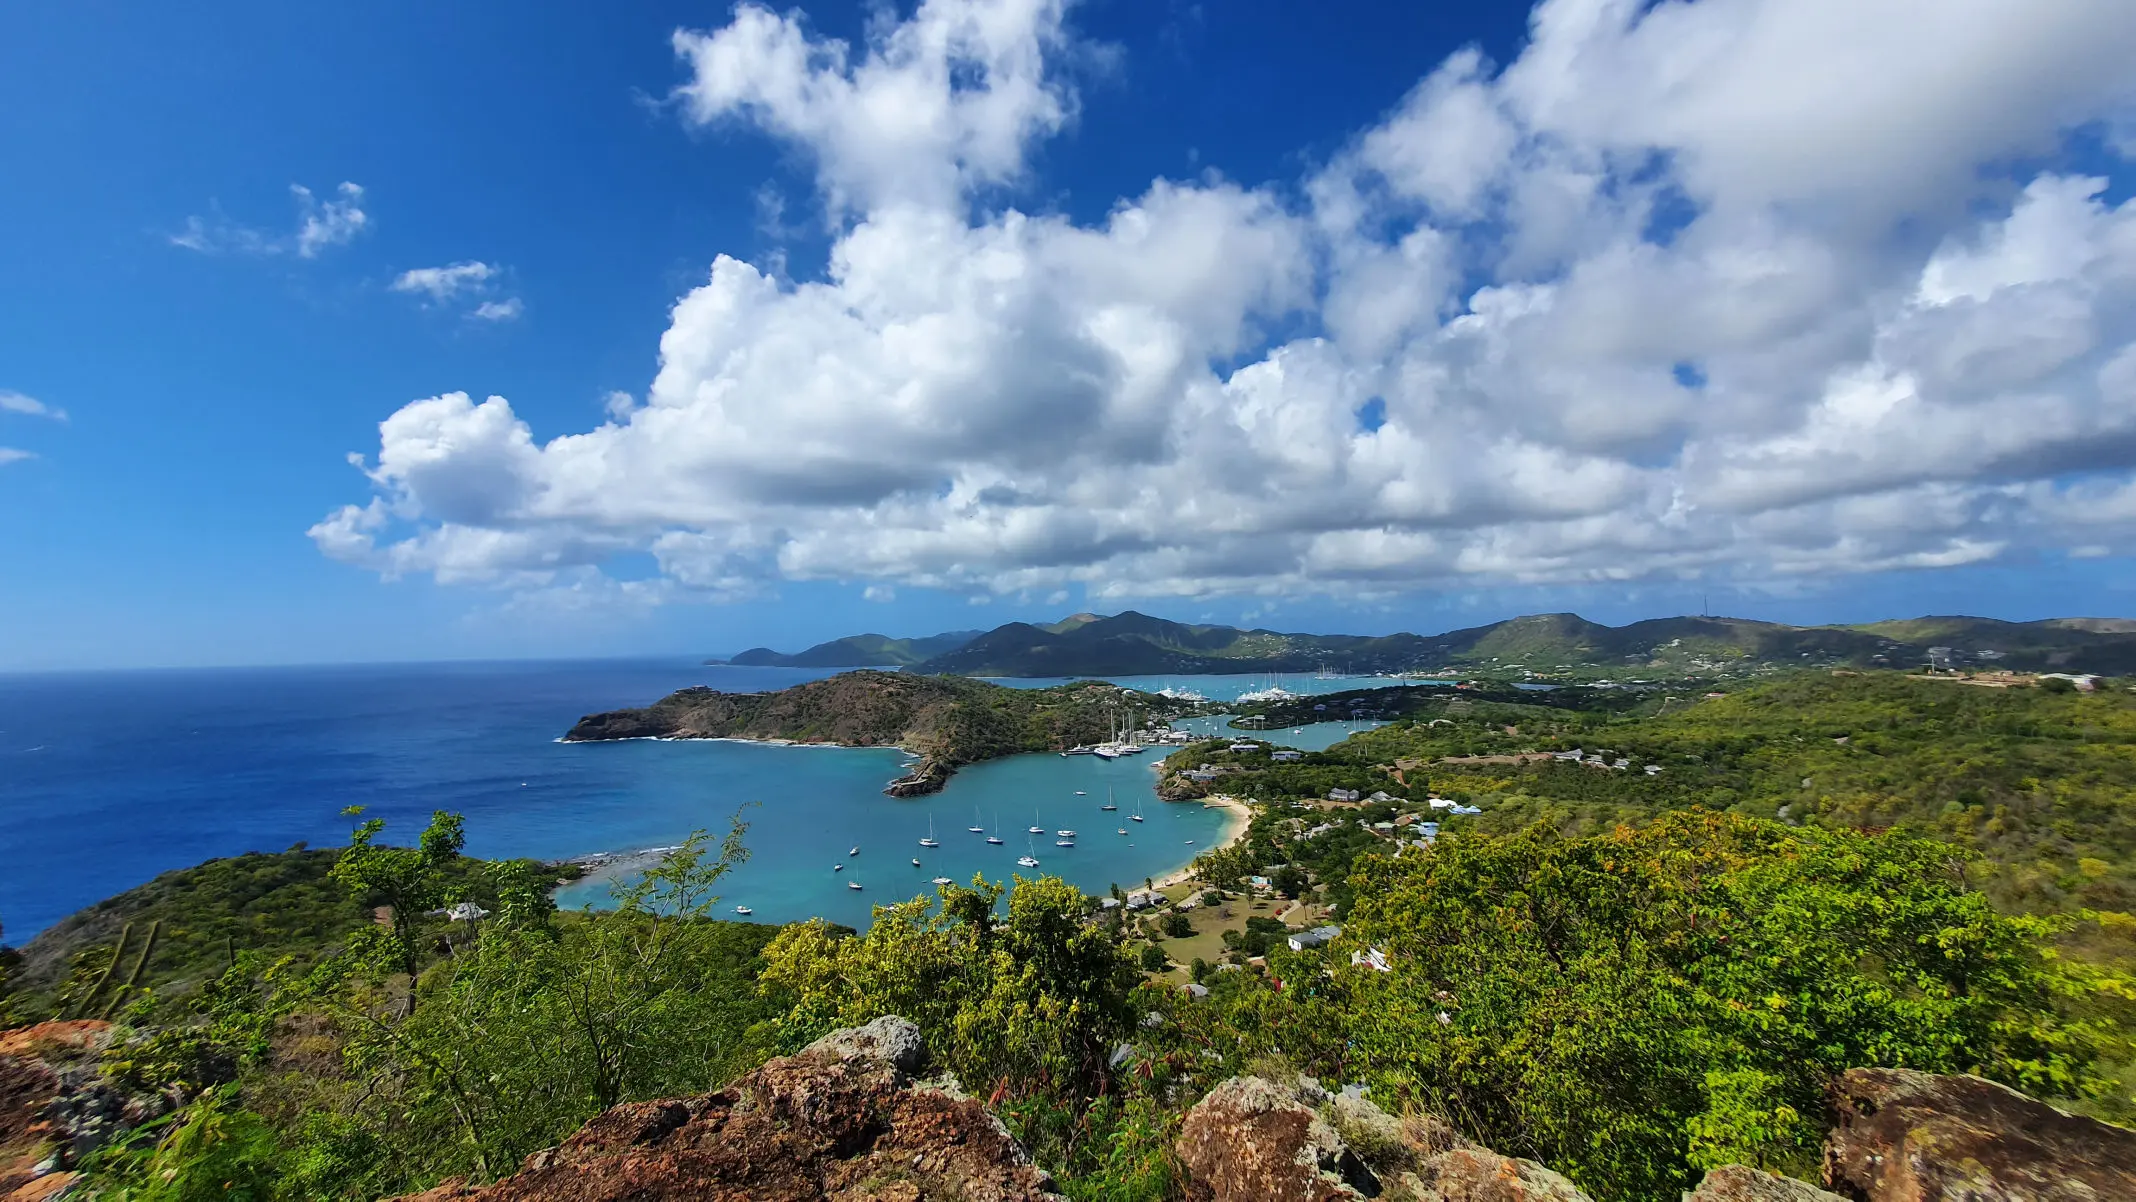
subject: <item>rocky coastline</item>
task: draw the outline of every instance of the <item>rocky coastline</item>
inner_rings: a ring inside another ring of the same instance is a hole
[[[588,714],[561,737],[564,743],[589,743],[641,739],[732,739],[757,742],[850,747],[895,746],[920,759],[906,774],[887,784],[883,792],[892,797],[913,797],[939,792],[959,767],[1013,754],[1060,750],[1110,739],[1129,718],[1159,722],[1193,711],[1195,706],[1092,681],[1041,689],[1017,689],[964,678],[859,670],[766,693],[727,693],[707,687],[686,688],[645,707]]]

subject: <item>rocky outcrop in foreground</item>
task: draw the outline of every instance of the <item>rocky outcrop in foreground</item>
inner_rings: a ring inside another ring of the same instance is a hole
[[[1857,1068],[1835,1082],[1831,1098],[1839,1121],[1825,1144],[1824,1188],[1739,1165],[1716,1168],[1685,1198],[1687,1202],[2098,1202],[2136,1198],[2136,1132],[2073,1115],[1980,1078]],[[1308,1077],[1291,1086],[1251,1077],[1223,1083],[1187,1114],[1176,1149],[1194,1202],[1341,1202],[1369,1197],[1423,1202],[1590,1202],[1571,1181],[1535,1162],[1508,1157],[1467,1142],[1435,1118],[1393,1118],[1359,1095],[1330,1096]]]
[[[1831,1091],[1838,1122],[1825,1147],[1825,1176],[1832,1189],[1848,1197],[1877,1202],[2101,1202],[2107,1199],[2136,1199],[2136,1132],[2065,1112],[1997,1084],[1971,1076],[1939,1076],[1898,1069],[1857,1069],[1844,1073]]]
[[[621,1105],[593,1119],[560,1146],[531,1155],[516,1174],[487,1187],[448,1183],[399,1202],[949,1202],[1066,1202],[994,1115],[946,1077],[924,1079],[927,1054],[915,1024],[888,1017],[826,1036],[793,1057],[776,1059],[709,1096]],[[1713,1169],[1684,1202],[2097,1202],[2136,1198],[2136,1132],[2075,1116],[1983,1079],[1859,1068],[1841,1076],[1831,1093],[1838,1124],[1825,1145],[1824,1188],[1743,1166]],[[1331,1094],[1308,1076],[1289,1083],[1244,1076],[1219,1085],[1185,1115],[1175,1147],[1181,1192],[1193,1202],[1592,1202],[1568,1179],[1542,1165],[1474,1145],[1431,1116],[1392,1117],[1353,1089]],[[48,1202],[77,1193],[73,1163],[120,1131],[163,1112],[174,1099],[129,1097],[100,1074],[100,1062],[114,1035],[106,1022],[66,1022],[0,1032],[0,1202]]]
[[[1590,1202],[1569,1180],[1534,1162],[1503,1156],[1464,1141],[1442,1122],[1428,1118],[1395,1119],[1356,1094],[1329,1095],[1308,1077],[1291,1086],[1245,1076],[1221,1084],[1187,1114],[1175,1149],[1188,1176],[1187,1195],[1196,1202],[1335,1202],[1378,1197],[1412,1199],[1416,1202]]]
[[[901,1018],[882,1018],[861,1028],[834,1032],[793,1057],[775,1059],[718,1092],[700,1098],[621,1105],[595,1118],[558,1148],[535,1153],[515,1176],[481,1189],[448,1183],[402,1202],[684,1202],[797,1202],[820,1199],[881,1202],[957,1199],[972,1202],[1066,1202],[991,1112],[947,1081],[918,1080],[926,1056],[916,1026]]]
[[[71,1170],[79,1159],[135,1125],[168,1111],[174,1099],[130,1095],[114,1085],[101,1073],[102,1057],[114,1038],[111,1023],[93,1020],[42,1023],[0,1032],[0,1202],[37,1202],[60,1197],[75,1184],[78,1175]]]

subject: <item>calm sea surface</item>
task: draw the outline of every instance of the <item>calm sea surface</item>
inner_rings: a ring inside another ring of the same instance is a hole
[[[0,919],[7,942],[18,944],[71,911],[171,870],[218,856],[342,842],[350,826],[339,811],[356,804],[388,822],[389,837],[412,838],[435,808],[464,812],[471,854],[550,858],[671,845],[698,827],[718,831],[745,803],[752,860],[725,882],[723,906],[749,905],[760,922],[818,916],[865,927],[872,906],[926,892],[932,876],[1009,878],[1028,845],[1048,872],[1093,891],[1135,884],[1179,866],[1221,833],[1220,813],[1153,799],[1155,752],[1110,762],[1093,757],[1019,756],[962,770],[941,795],[901,802],[879,792],[906,760],[898,751],[765,746],[717,741],[561,745],[556,740],[581,714],[647,703],[688,684],[740,691],[782,688],[830,671],[713,667],[674,659],[0,675]],[[1120,683],[1151,690],[1173,684],[1221,700],[1267,685],[1267,677],[1122,677]],[[1301,746],[1325,746],[1357,728],[1333,722],[1260,736]],[[1285,678],[1293,692],[1325,692],[1389,681]],[[601,900],[595,884],[566,895],[568,905]],[[1076,848],[1055,848],[1056,829],[1077,830]],[[1006,841],[997,847],[965,829],[977,823]],[[940,849],[918,847],[931,824]],[[1109,791],[1121,810],[1100,810]]]

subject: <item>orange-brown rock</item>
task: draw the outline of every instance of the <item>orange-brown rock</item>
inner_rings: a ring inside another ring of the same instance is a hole
[[[1845,1197],[1870,1202],[2101,1202],[2107,1199],[2136,1199],[2136,1132],[2070,1114],[1984,1079],[1967,1076],[1939,1076],[1899,1069],[1853,1069],[1842,1075],[1831,1091],[1838,1123],[1825,1144],[1825,1171],[1828,1188]]]
[[[1431,1157],[1402,1181],[1421,1202],[1590,1202],[1570,1180],[1533,1161],[1504,1156],[1485,1148],[1463,1147]]]
[[[846,1202],[917,1202],[956,1199],[972,1202],[1060,1202],[1048,1178],[986,1108],[948,1085],[913,1080],[920,1058],[917,1029],[894,1017],[830,1036],[795,1056],[771,1061],[718,1093],[697,1098],[620,1105],[593,1119],[559,1147],[533,1154],[516,1175],[484,1188],[449,1183],[403,1202],[562,1202],[772,1202],[836,1199]]]
[[[48,1173],[33,1179],[0,1197],[0,1202],[54,1202],[65,1194],[80,1178],[79,1174],[69,1171]]]
[[[1802,1181],[1769,1173],[1743,1165],[1730,1165],[1712,1169],[1692,1192],[1686,1195],[1685,1202],[1847,1202],[1840,1197]]]
[[[1239,1077],[1220,1084],[1185,1116],[1175,1150],[1188,1176],[1188,1195],[1198,1202],[1342,1202],[1377,1195],[1378,1181],[1339,1135],[1294,1089],[1257,1077]]]
[[[47,1022],[0,1032],[0,1202],[50,1197],[57,1188],[49,1179],[59,1176],[71,1181],[72,1175],[55,1172],[68,1161],[75,1135],[66,1122],[78,1099],[74,1097],[83,1080],[94,1081],[98,1060],[111,1039],[111,1024],[94,1020]]]
[[[1225,1081],[1186,1115],[1176,1150],[1188,1175],[1186,1194],[1197,1202],[1336,1202],[1375,1197],[1401,1198],[1416,1202],[1590,1202],[1570,1181],[1535,1162],[1508,1157],[1469,1144],[1441,1120],[1428,1116],[1391,1117],[1354,1090],[1331,1096],[1309,1077],[1301,1077],[1295,1088],[1254,1076]]]

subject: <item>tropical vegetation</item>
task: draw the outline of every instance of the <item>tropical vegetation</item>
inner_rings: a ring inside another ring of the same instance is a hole
[[[718,881],[748,853],[739,821],[716,844],[700,834],[594,912],[557,913],[542,865],[468,861],[457,816],[441,814],[405,848],[360,815],[347,848],[291,854],[288,882],[257,895],[298,904],[307,916],[233,928],[224,903],[187,909],[169,887],[154,891],[185,970],[112,985],[155,957],[118,948],[125,921],[155,922],[142,905],[105,916],[61,980],[20,997],[25,1017],[91,1006],[123,1022],[107,1071],[122,1083],[191,1099],[95,1163],[105,1198],[372,1198],[458,1176],[493,1179],[614,1102],[704,1091],[832,1029],[896,1012],[919,1024],[938,1063],[989,1104],[1078,1200],[1167,1199],[1181,1188],[1169,1149],[1184,1111],[1212,1085],[1243,1071],[1359,1085],[1390,1110],[1438,1113],[1481,1143],[1551,1164],[1600,1198],[1674,1200],[1710,1165],[1744,1162],[1813,1177],[1831,1075],[1859,1064],[1977,1073],[2119,1122],[2136,1117],[2136,894],[2136,697],[2112,682],[2090,693],[1869,675],[1802,674],[1727,695],[1533,698],[1447,688],[1405,717],[1288,764],[1228,739],[1187,748],[1169,767],[1222,767],[1207,786],[1256,801],[1243,838],[1196,861],[1199,884],[1149,919],[1052,879],[973,882],[879,909],[865,933],[809,922],[778,929],[712,919]],[[1177,988],[1162,942],[1209,929],[1198,914],[1251,893],[1269,902],[1191,970],[1198,996]],[[1341,924],[1332,944],[1292,951],[1277,913],[1294,903]],[[204,873],[203,889],[274,877],[254,862]],[[479,891],[485,916],[462,923],[433,911]]]

